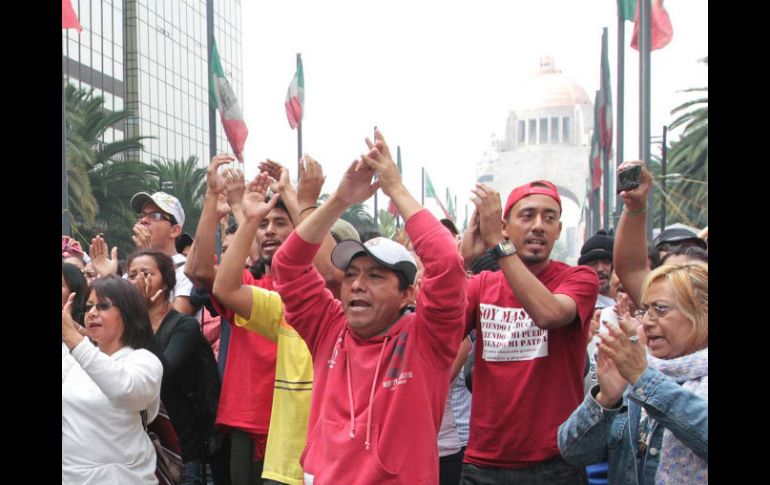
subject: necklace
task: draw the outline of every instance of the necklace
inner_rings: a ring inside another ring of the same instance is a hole
[[[652,430],[655,420],[649,417],[644,407],[641,407],[640,412],[640,417],[638,429],[638,457],[642,458],[645,454],[649,446],[651,440]]]

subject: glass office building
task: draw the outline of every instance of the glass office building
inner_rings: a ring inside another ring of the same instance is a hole
[[[132,155],[147,163],[154,159],[186,159],[193,154],[199,158],[201,166],[207,166],[209,161],[208,80],[206,0],[71,0],[83,28],[81,34],[73,29],[63,30],[63,69],[68,82],[84,88],[94,88],[94,93],[105,97],[105,108],[112,110],[130,109],[137,115],[126,123],[105,134],[106,142],[120,139],[127,134],[156,137],[142,141],[146,150]],[[243,100],[241,57],[241,0],[214,0],[214,29],[217,46],[225,73],[239,100]],[[231,151],[217,114],[217,151]]]

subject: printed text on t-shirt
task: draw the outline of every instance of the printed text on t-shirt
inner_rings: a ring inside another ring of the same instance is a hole
[[[483,359],[487,361],[516,361],[531,360],[538,357],[544,357],[548,355],[548,331],[537,327],[523,308],[514,308],[500,307],[488,304],[480,304],[480,319],[483,342]]]

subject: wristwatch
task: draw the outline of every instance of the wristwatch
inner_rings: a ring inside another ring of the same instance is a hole
[[[503,257],[512,255],[516,253],[516,249],[513,243],[509,240],[504,240],[492,248],[491,253],[494,259],[497,260]]]

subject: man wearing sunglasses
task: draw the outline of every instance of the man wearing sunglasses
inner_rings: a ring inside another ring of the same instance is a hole
[[[137,249],[150,248],[164,253],[172,257],[176,270],[176,284],[172,297],[174,309],[184,314],[193,315],[196,311],[189,299],[193,286],[189,279],[184,273],[185,256],[177,252],[175,243],[177,238],[182,232],[185,219],[185,213],[178,199],[171,195],[163,192],[157,192],[151,195],[140,191],[131,198],[131,206],[137,214],[137,222],[134,226],[132,238]]]

